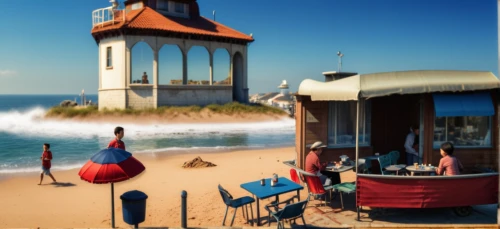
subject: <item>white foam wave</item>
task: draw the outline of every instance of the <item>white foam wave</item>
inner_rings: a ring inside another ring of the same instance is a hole
[[[113,130],[117,124],[105,123],[82,122],[70,120],[47,120],[42,118],[46,112],[45,108],[38,107],[24,111],[14,110],[4,112],[0,112],[0,132],[4,132],[12,134],[35,137],[42,136],[60,138],[87,138],[100,137],[108,138],[113,135]],[[127,124],[119,125],[125,127],[125,134],[127,138],[136,139],[161,138],[172,136],[185,135],[212,134],[257,133],[276,134],[289,133],[293,133],[295,129],[295,121],[292,119],[284,119],[277,121],[249,123],[238,123],[212,124],[208,123],[204,124],[152,124],[148,125],[144,124]]]
[[[41,168],[40,166],[36,166],[38,167],[14,168],[0,169],[0,174],[11,174],[26,173],[30,173],[41,172]],[[68,170],[79,168],[80,168],[85,164],[83,163],[75,163],[77,164],[73,164],[62,166],[52,166],[51,171]]]
[[[134,153],[159,153],[178,152],[188,152],[192,151],[197,152],[214,152],[229,151],[233,150],[250,149],[264,148],[266,146],[262,145],[254,145],[250,146],[225,146],[203,147],[173,147],[165,148],[153,149],[134,151]]]

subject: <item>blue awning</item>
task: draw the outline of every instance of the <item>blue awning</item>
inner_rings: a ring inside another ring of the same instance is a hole
[[[476,93],[472,94],[433,94],[434,104],[435,109],[436,117],[443,117],[466,116],[490,116],[494,115],[494,109],[491,97],[489,93]]]

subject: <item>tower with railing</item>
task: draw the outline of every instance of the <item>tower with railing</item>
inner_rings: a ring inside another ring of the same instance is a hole
[[[282,95],[286,95],[290,92],[288,90],[289,88],[288,84],[286,80],[283,80],[281,84],[277,87],[280,89],[280,94]]]
[[[247,35],[212,20],[200,16],[198,2],[194,0],[126,0],[122,6],[115,0],[111,0],[111,6],[92,11],[93,27],[91,33],[99,48],[99,109],[128,108],[155,108],[159,106],[174,105],[197,105],[220,104],[235,101],[244,103],[248,102],[247,52],[248,44],[254,41],[252,35]],[[159,58],[159,51],[167,45],[176,47],[180,52],[181,74],[161,84],[159,80],[159,70],[163,63]],[[188,71],[188,53],[194,46],[201,46],[208,52],[209,60],[206,64],[208,74],[206,79],[192,79]],[[143,41],[152,51],[152,71],[140,71],[140,75],[133,75],[133,61],[132,54],[134,46]],[[229,59],[228,77],[218,81],[214,79],[214,54],[216,50],[222,50],[228,53]]]

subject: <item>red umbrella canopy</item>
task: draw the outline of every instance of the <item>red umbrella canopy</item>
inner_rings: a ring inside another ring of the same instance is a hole
[[[117,148],[109,148],[101,150],[97,153],[80,169],[79,174],[82,180],[89,181],[87,182],[100,184],[107,183],[114,183],[126,180],[132,178],[145,170],[144,165],[132,156],[132,154],[124,150]]]

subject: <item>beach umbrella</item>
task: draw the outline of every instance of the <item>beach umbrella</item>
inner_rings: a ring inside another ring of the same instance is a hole
[[[79,174],[81,179],[91,183],[102,184],[111,183],[111,207],[112,215],[111,223],[113,229],[115,227],[114,214],[114,183],[123,181],[132,178],[146,169],[143,164],[132,156],[132,154],[124,150],[117,148],[108,148],[100,151],[91,157],[89,161],[80,169]]]

